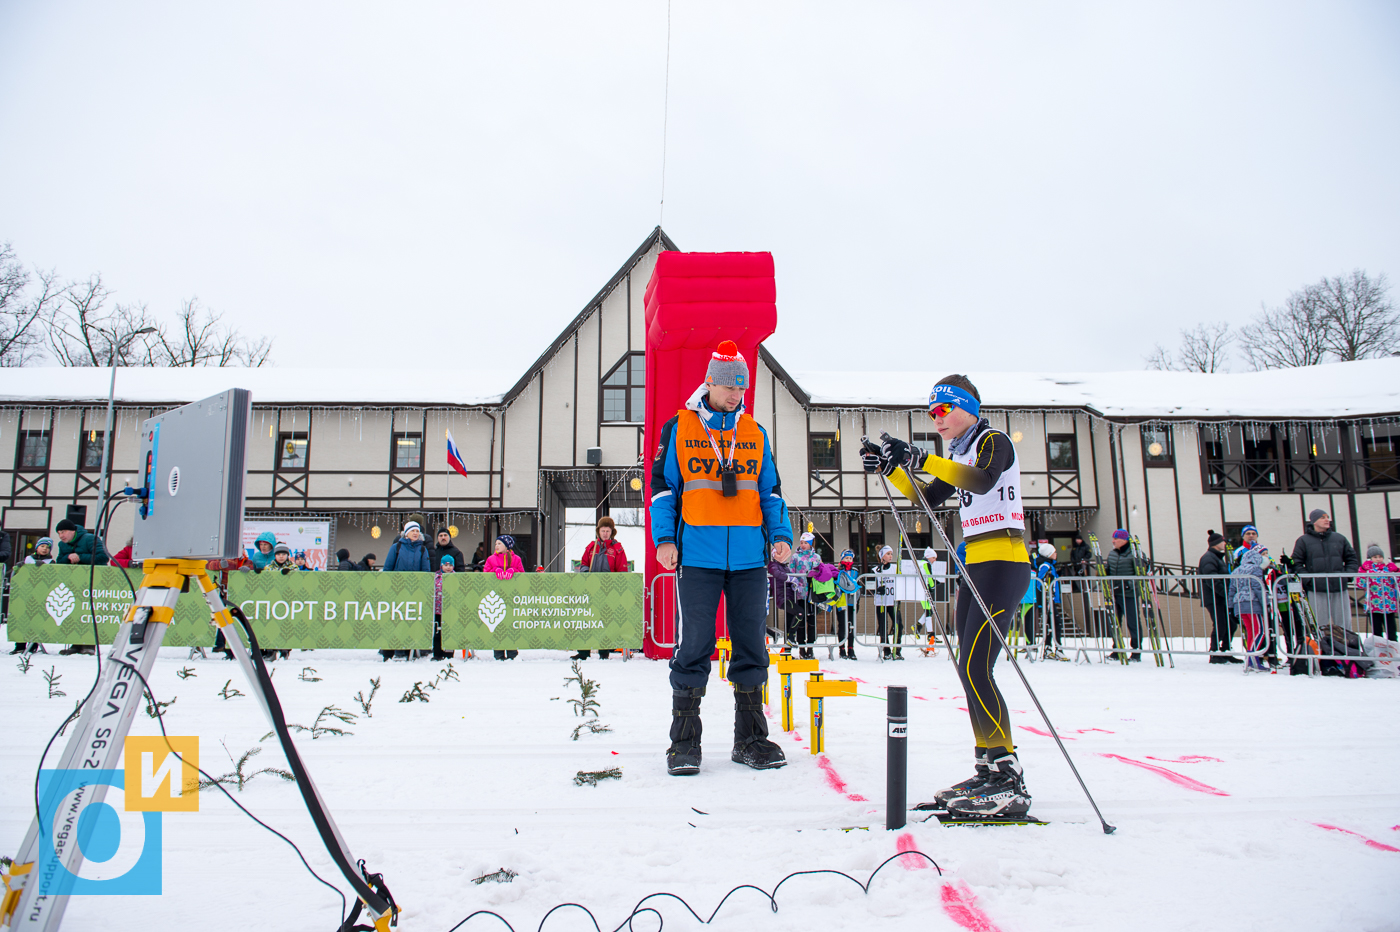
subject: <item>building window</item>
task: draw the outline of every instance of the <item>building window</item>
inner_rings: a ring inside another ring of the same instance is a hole
[[[49,432],[29,430],[20,432],[19,445],[19,461],[21,469],[46,469],[48,465],[49,445]]]
[[[834,433],[814,433],[810,435],[812,468],[819,470],[838,470],[840,465],[839,444]]]
[[[1400,438],[1391,433],[1375,429],[1369,432],[1363,430],[1361,438],[1362,461],[1361,468],[1363,488],[1372,488],[1382,486],[1391,486],[1400,484]]]
[[[306,470],[308,461],[309,435],[304,432],[279,434],[277,449],[277,469],[282,470]]]
[[[625,356],[605,376],[602,382],[601,419],[605,422],[642,422],[645,418],[645,357],[643,353],[632,353]]]
[[[422,465],[423,438],[421,433],[393,433],[392,463],[395,470],[421,470]]]
[[[80,439],[78,467],[80,471],[99,471],[102,466],[103,451],[105,432],[101,431],[89,431],[81,435]]]
[[[1341,435],[1336,425],[1320,424],[1294,424],[1283,439],[1284,462],[1283,467],[1288,489],[1294,491],[1339,491],[1347,488],[1347,481]]]
[[[1077,456],[1076,437],[1072,434],[1049,434],[1047,438],[1047,458],[1048,466],[1051,471],[1077,471]]]
[[[1282,471],[1278,457],[1277,434],[1273,426],[1226,424],[1202,429],[1202,447],[1205,463],[1207,491],[1282,491]]]
[[[911,443],[921,448],[927,453],[937,456],[942,456],[943,448],[941,435],[936,432],[916,432],[911,432]]]
[[[1140,428],[1145,466],[1154,467],[1170,467],[1174,464],[1171,433],[1170,427],[1160,426],[1144,426]]]

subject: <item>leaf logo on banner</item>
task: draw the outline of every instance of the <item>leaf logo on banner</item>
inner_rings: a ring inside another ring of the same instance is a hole
[[[45,601],[45,609],[59,627],[72,612],[76,603],[76,599],[72,591],[64,584],[60,584],[52,590]]]
[[[479,618],[492,634],[498,625],[504,620],[507,610],[506,602],[493,590],[483,597],[479,604],[477,612]]]

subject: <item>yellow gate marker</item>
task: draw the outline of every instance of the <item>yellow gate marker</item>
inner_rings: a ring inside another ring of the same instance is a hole
[[[824,732],[824,715],[823,702],[824,698],[856,695],[856,682],[852,680],[842,680],[824,681],[822,673],[816,672],[811,674],[806,684],[806,693],[809,698],[811,723],[810,748],[813,755],[817,754],[825,751]]]
[[[791,675],[795,673],[816,673],[819,669],[819,660],[795,659],[785,652],[772,656],[781,679],[782,691],[781,723],[783,731],[791,731],[793,728]]]

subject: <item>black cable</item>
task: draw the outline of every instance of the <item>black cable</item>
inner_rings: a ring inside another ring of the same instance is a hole
[[[777,883],[771,893],[751,884],[741,884],[727,892],[707,918],[702,918],[683,897],[669,892],[657,892],[643,897],[612,932],[620,932],[625,927],[631,932],[633,919],[648,912],[657,918],[659,927],[653,932],[660,932],[664,925],[664,918],[658,908],[642,905],[652,898],[665,897],[677,900],[701,924],[710,925],[730,896],[741,890],[748,889],[755,890],[768,900],[773,914],[778,912],[776,897],[779,890],[787,881],[799,876],[823,874],[833,874],[851,880],[867,894],[875,878],[886,865],[900,858],[911,855],[922,857],[934,866],[941,878],[943,871],[933,858],[921,851],[908,851],[893,855],[876,867],[864,883],[847,873],[833,869],[821,869],[797,871],[788,874]],[[554,912],[567,907],[574,907],[583,910],[594,924],[596,930],[602,932],[595,915],[584,905],[570,902],[557,905],[551,908],[540,921],[537,932],[543,929],[545,923]],[[490,910],[476,910],[447,931],[455,932],[476,916],[487,915],[499,919],[511,932],[515,932],[514,927],[500,914]]]

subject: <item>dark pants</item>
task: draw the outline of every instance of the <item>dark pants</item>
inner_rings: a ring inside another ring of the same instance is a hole
[[[1017,614],[1030,578],[1030,564],[1007,561],[967,563],[968,576],[990,611],[992,619],[986,617],[967,586],[960,587],[955,608],[954,624],[958,642],[957,667],[978,747],[1014,749],[1007,705],[993,678],[993,669],[1002,641],[992,629],[994,625],[1004,638]]]
[[[498,660],[514,659],[518,654],[518,650],[495,650],[493,653],[494,658]]]
[[[1207,601],[1204,606],[1211,619],[1212,625],[1209,648],[1211,652],[1225,652],[1231,649],[1232,635],[1231,637],[1232,618],[1231,613],[1223,607],[1217,608],[1216,604]]]
[[[1128,589],[1115,587],[1113,600],[1115,614],[1119,622],[1125,622],[1128,630],[1130,646],[1135,650],[1141,649],[1141,637],[1139,620],[1138,601],[1135,593]]]
[[[786,607],[786,638],[790,643],[804,645],[812,644],[815,640],[815,607],[809,599],[791,601]]]
[[[1063,644],[1064,624],[1064,618],[1061,603],[1052,601],[1051,610],[1052,617],[1049,624],[1044,617],[1045,609],[1043,601],[1038,600],[1035,604],[1035,628],[1027,639],[1028,643],[1035,643],[1035,635],[1037,630],[1050,646],[1058,646]]]
[[[1373,635],[1377,637],[1384,637],[1388,640],[1395,641],[1397,632],[1396,612],[1377,612],[1373,611],[1369,613]]]
[[[898,605],[876,606],[877,632],[877,639],[881,644],[882,650],[891,650],[887,642],[892,642],[896,645],[902,643],[903,627]],[[895,652],[900,649],[895,647]]]
[[[846,607],[835,607],[837,639],[839,644],[843,644],[852,648],[855,635],[855,607],[853,605]]]
[[[677,569],[675,584],[679,618],[677,643],[670,663],[670,683],[674,691],[705,686],[708,682],[716,638],[715,625],[721,594],[725,600],[732,653],[726,674],[731,683],[750,688],[767,682],[768,659],[765,622],[768,608],[767,572],[765,566],[736,571],[686,566]]]

